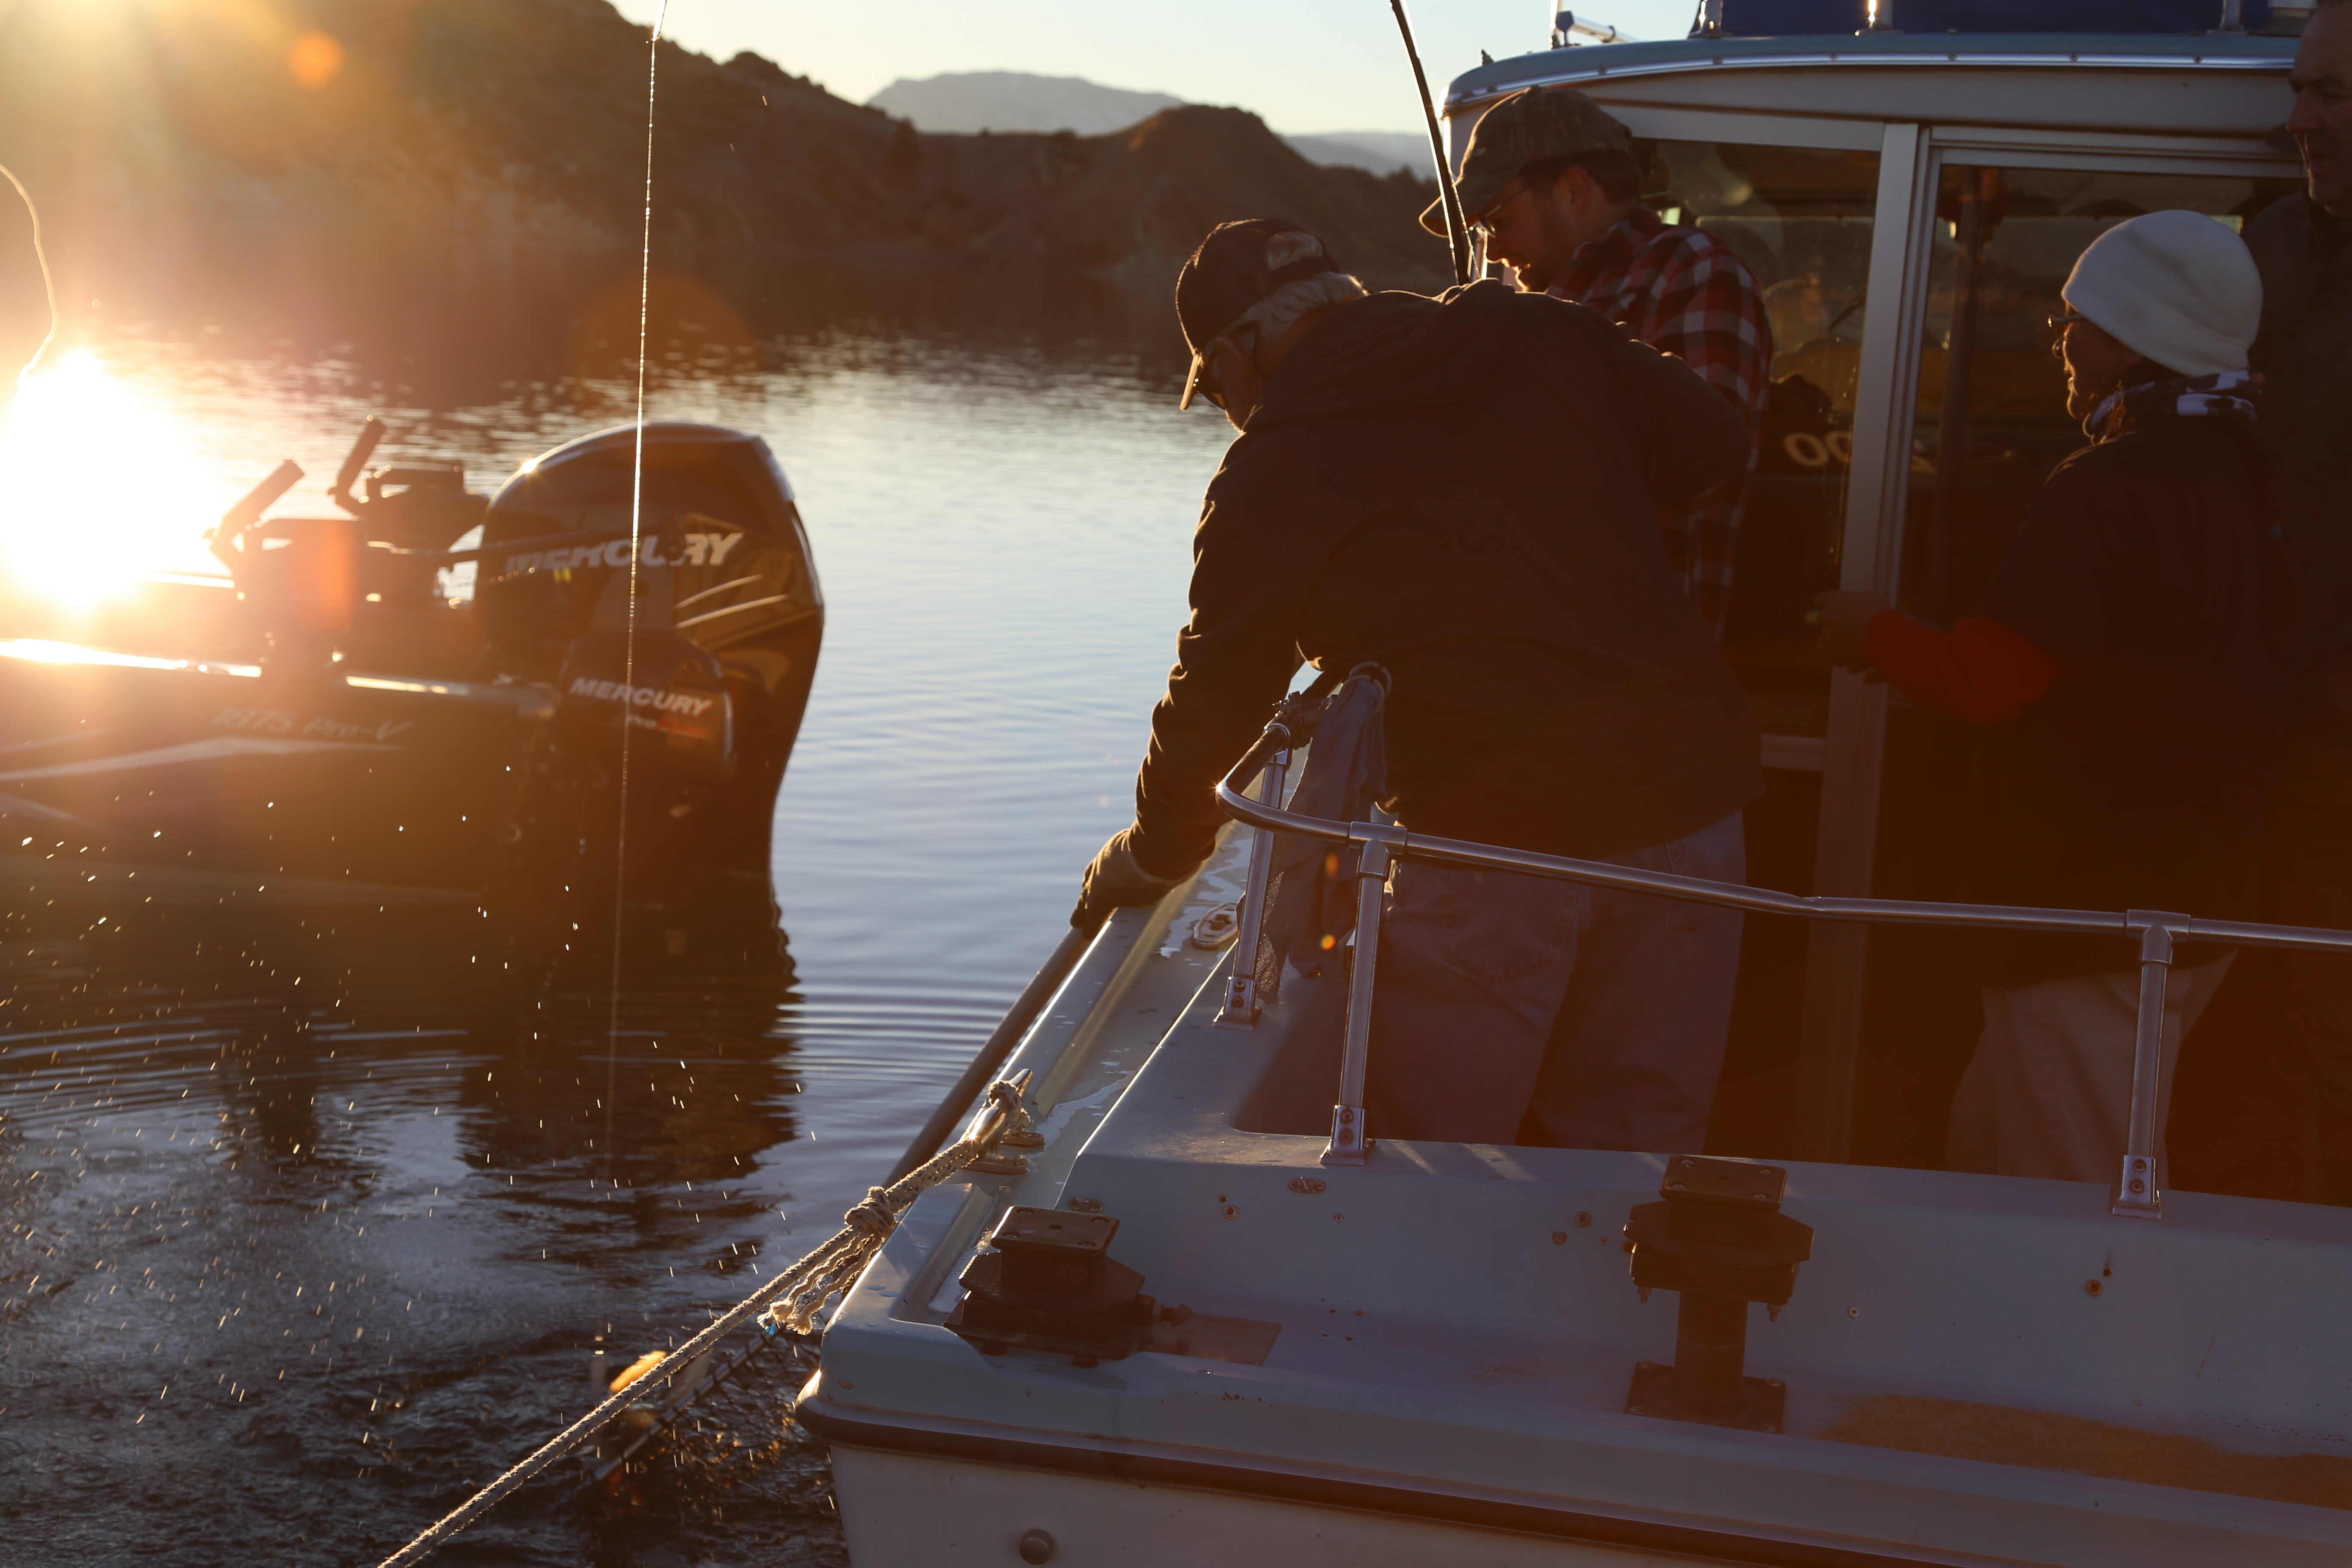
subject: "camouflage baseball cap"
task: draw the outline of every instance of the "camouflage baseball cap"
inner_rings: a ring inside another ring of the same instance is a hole
[[[1541,161],[1608,149],[1631,151],[1631,138],[1627,128],[1584,94],[1567,88],[1529,88],[1496,102],[1476,123],[1465,154],[1457,187],[1465,217],[1474,220],[1500,199],[1521,167]],[[1441,237],[1446,232],[1442,197],[1421,215],[1422,226]]]
[[[1340,268],[1318,237],[1284,219],[1261,218],[1227,222],[1212,230],[1182,267],[1175,291],[1181,327],[1194,355],[1179,406],[1190,408],[1211,344],[1241,316],[1284,285]]]

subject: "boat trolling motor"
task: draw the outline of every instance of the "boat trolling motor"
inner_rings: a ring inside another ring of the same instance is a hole
[[[365,469],[386,430],[381,418],[368,416],[327,494],[346,517],[261,519],[305,474],[290,458],[226,513],[206,539],[213,554],[227,567],[265,644],[263,672],[279,679],[316,675],[341,651],[364,667],[400,668],[446,663],[448,610],[437,590],[437,572],[452,562],[451,546],[482,522],[488,498],[467,490],[461,462]]]

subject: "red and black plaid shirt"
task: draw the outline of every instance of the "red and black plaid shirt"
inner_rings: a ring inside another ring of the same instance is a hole
[[[1750,425],[1750,453],[1747,473],[1707,491],[1685,515],[1664,521],[1669,552],[1704,619],[1720,634],[1748,478],[1755,470],[1773,349],[1764,301],[1754,277],[1724,243],[1696,227],[1666,225],[1653,212],[1639,205],[1608,232],[1582,247],[1548,292],[1593,307],[1659,351],[1675,355],[1737,402]]]

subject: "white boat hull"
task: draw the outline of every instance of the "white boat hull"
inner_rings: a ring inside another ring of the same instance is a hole
[[[933,1568],[960,1563],[998,1565],[1017,1561],[1021,1537],[1041,1529],[1055,1542],[1051,1563],[1143,1568],[1360,1568],[1379,1563],[1416,1564],[1423,1568],[1616,1568],[1709,1561],[1334,1507],[1316,1507],[1209,1489],[1092,1479],[973,1462],[909,1456],[835,1444],[832,1453],[845,1531],[857,1568]]]

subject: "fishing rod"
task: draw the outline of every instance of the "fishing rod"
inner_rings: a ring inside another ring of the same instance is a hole
[[[0,164],[0,205],[6,205],[11,194],[22,203],[25,246],[19,248],[13,240],[2,242],[17,256],[0,253],[0,341],[5,343],[6,361],[0,363],[0,412],[5,412],[17,389],[21,374],[32,371],[57,335],[55,289],[45,251],[39,215],[30,193],[7,167]],[[16,227],[16,224],[0,217],[0,235]],[[37,341],[31,341],[30,326],[37,322],[42,330]],[[16,353],[26,352],[21,363],[15,361]],[[24,318],[21,331],[14,316]]]
[[[1468,225],[1453,176],[1435,109],[1402,0],[1391,0],[1423,103],[1440,190],[1455,284],[1467,285],[1472,279],[1473,268]]]

